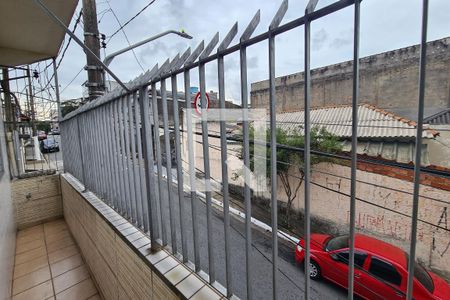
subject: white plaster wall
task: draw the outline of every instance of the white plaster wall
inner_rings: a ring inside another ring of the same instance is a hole
[[[9,299],[11,291],[12,278],[13,272],[15,245],[15,235],[16,231],[11,193],[11,186],[8,167],[8,163],[6,151],[6,147],[3,123],[0,118],[0,158],[3,162],[4,172],[0,172],[0,299]],[[2,114],[0,106],[0,117]]]

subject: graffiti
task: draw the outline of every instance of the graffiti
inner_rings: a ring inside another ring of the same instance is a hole
[[[433,231],[432,246],[432,250],[437,252],[437,254],[441,257],[442,257],[446,254],[450,247],[450,240],[445,243],[443,249],[439,250],[439,247],[436,245],[437,243],[436,233],[437,234],[439,230],[440,232],[439,228],[435,228]],[[439,220],[436,225],[446,228],[444,229],[448,229],[448,216],[447,207],[443,207]]]
[[[329,177],[326,177],[326,186],[331,189],[338,190],[336,191],[341,191],[341,187],[342,179],[337,180],[330,180],[329,182]]]

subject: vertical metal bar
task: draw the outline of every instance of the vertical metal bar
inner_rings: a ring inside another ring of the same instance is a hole
[[[356,209],[356,193],[357,159],[357,145],[358,123],[358,111],[359,89],[359,41],[360,19],[360,1],[356,0],[354,6],[354,34],[353,57],[353,74],[352,107],[352,141],[351,164],[351,178],[350,197],[351,195],[350,204],[350,217],[349,250],[349,262],[348,285],[348,299],[353,300],[354,282],[354,263],[355,231]]]
[[[241,84],[241,94],[243,113],[243,147],[244,169],[244,187],[245,217],[246,259],[246,269],[247,291],[247,298],[252,300],[252,293],[251,280],[252,276],[251,269],[251,254],[252,248],[251,241],[252,243],[251,230],[251,213],[250,174],[249,133],[248,114],[248,98],[247,75],[247,67],[246,48],[241,46],[240,51],[240,62]]]
[[[136,191],[134,187],[133,180],[135,182],[133,169],[131,148],[130,141],[130,131],[129,108],[131,105],[131,96],[129,95],[124,99],[123,108],[123,121],[124,125],[125,145],[125,150],[126,150],[125,154],[127,165],[126,164],[127,172],[126,171],[130,198],[130,211],[132,223],[136,223],[137,219],[136,208]]]
[[[230,239],[230,225],[229,202],[228,168],[227,161],[227,152],[226,129],[225,115],[224,111],[225,107],[225,85],[224,58],[221,54],[218,58],[218,82],[220,113],[221,120],[220,123],[220,144],[221,148],[222,174],[222,183],[223,203],[224,225],[225,253],[225,269],[226,279],[227,297],[230,298],[233,292],[232,279]]]
[[[129,106],[128,110],[129,114],[129,122],[131,142],[131,158],[134,186],[135,203],[136,217],[136,222],[140,228],[143,224],[143,214],[142,216],[143,209],[142,200],[140,190],[141,192],[139,172],[137,158],[136,136],[137,128],[135,125],[134,115],[134,111],[133,106],[137,106],[137,92],[134,92],[129,102]]]
[[[55,93],[57,103],[58,117],[58,124],[60,132],[61,132],[61,121],[62,115],[60,103],[59,83],[57,69],[55,58],[53,58],[52,61],[53,69],[54,73]],[[54,156],[55,158],[56,169],[58,172],[58,164],[56,155],[57,153],[56,151]],[[60,143],[59,146],[61,152],[62,150],[62,146],[60,146],[64,143]],[[54,139],[55,139],[54,135],[53,138]]]
[[[193,138],[192,117],[192,112],[190,88],[190,72],[187,68],[184,72],[184,80],[185,98],[187,110],[186,112],[187,132],[187,137],[189,165],[189,170],[191,206],[192,219],[193,233],[194,255],[194,259],[195,271],[198,272],[200,271],[200,264],[199,241],[199,235],[197,212],[198,205],[197,201],[196,186],[195,163]]]
[[[169,211],[169,215],[171,238],[171,245],[173,253],[177,253],[176,226],[175,219],[175,211],[173,195],[172,186],[173,185],[172,178],[172,166],[171,162],[172,160],[170,146],[170,138],[168,113],[167,100],[166,81],[164,78],[161,82],[161,93],[162,103],[163,117],[164,139],[165,147],[166,167],[167,185],[168,193]]]
[[[185,210],[184,206],[185,202],[184,193],[183,174],[182,169],[181,148],[180,133],[179,110],[178,99],[177,83],[177,79],[176,75],[171,77],[172,96],[173,104],[174,132],[175,134],[175,147],[177,167],[177,182],[179,202],[180,231],[181,234],[182,250],[183,263],[188,261],[187,243],[186,227],[185,218]]]
[[[305,49],[304,64],[305,68],[304,75],[305,88],[304,89],[304,121],[305,125],[304,130],[305,137],[304,156],[304,202],[305,216],[304,223],[305,257],[304,261],[305,267],[305,299],[309,299],[310,293],[310,278],[309,274],[310,252],[310,132],[311,128],[310,119],[310,90],[311,86],[310,77],[310,23],[308,19],[308,13],[306,10],[305,19],[304,45]]]
[[[157,215],[155,198],[157,193],[155,192],[156,186],[154,168],[153,146],[151,125],[149,117],[150,117],[148,95],[148,91],[146,87],[140,90],[139,101],[143,131],[143,136],[142,134],[143,141],[144,161],[145,167],[146,189],[149,193],[147,198],[149,227],[150,227],[151,248],[154,252],[159,248],[159,244],[157,242]]]
[[[270,30],[268,42],[269,46],[269,94],[270,116],[270,146],[271,154],[270,152],[271,194],[272,242],[273,243],[272,250],[272,259],[273,293],[273,299],[277,299],[277,293],[278,287],[277,283],[278,279],[278,215],[277,192],[277,160],[276,137],[276,117],[275,72],[275,38]]]
[[[111,129],[113,150],[114,160],[115,178],[117,189],[117,209],[119,213],[123,215],[124,208],[123,203],[124,198],[123,195],[123,182],[121,174],[121,160],[119,152],[119,144],[120,146],[119,138],[117,118],[117,112],[118,100],[111,103]]]
[[[103,185],[104,174],[103,163],[101,152],[101,139],[99,133],[99,121],[98,119],[99,111],[100,110],[96,109],[92,111],[91,110],[91,114],[94,126],[93,131],[93,141],[95,152],[94,160],[96,161],[97,167],[95,170],[95,176],[97,179],[98,184],[97,191],[100,199],[104,200]]]
[[[146,167],[143,156],[143,146],[142,135],[146,133],[144,133],[144,127],[143,120],[141,117],[141,113],[142,109],[140,107],[142,104],[144,95],[143,93],[149,93],[147,89],[141,89],[139,93],[139,98],[136,100],[134,108],[135,108],[135,123],[137,143],[138,161],[137,165],[139,170],[140,190],[142,204],[143,226],[144,232],[149,232],[149,214],[154,212],[149,211],[148,203],[146,200],[149,191],[146,186]],[[147,106],[147,115],[144,115],[144,117],[149,118],[148,108],[148,94],[144,104]],[[153,172],[153,162],[150,166],[150,172]],[[150,146],[150,151],[153,151],[153,142],[151,148]],[[151,137],[151,124],[150,127],[150,139]],[[148,173],[152,176],[155,175],[152,173]],[[152,196],[157,196],[155,192]],[[155,210],[154,205],[151,209]],[[152,224],[156,224],[154,220]]]
[[[163,188],[162,167],[162,159],[160,137],[160,131],[158,107],[157,94],[156,85],[154,82],[152,85],[152,107],[154,124],[153,124],[155,144],[155,152],[157,165],[158,183],[159,199],[158,204],[158,208],[160,220],[161,230],[161,237],[163,246],[167,245],[168,238],[165,223],[165,212],[163,208],[163,201],[162,192]]]
[[[419,81],[418,119],[417,126],[415,152],[414,176],[413,201],[411,231],[411,239],[408,266],[407,297],[408,300],[412,299],[413,295],[413,287],[414,271],[416,254],[417,232],[418,215],[419,205],[420,174],[422,143],[423,123],[424,114],[426,69],[426,58],[427,50],[426,46],[427,38],[428,12],[428,0],[423,0],[421,39],[420,58]]]
[[[108,204],[112,207],[114,206],[112,200],[113,202],[112,188],[113,190],[112,174],[110,153],[109,139],[108,130],[106,126],[106,115],[107,107],[103,106],[98,109],[100,109],[100,116],[101,134],[103,147],[102,156],[104,161],[105,171],[105,193]]]
[[[99,198],[104,198],[103,191],[103,179],[104,179],[102,159],[100,154],[101,150],[101,145],[99,135],[98,113],[99,113],[98,109],[91,111],[91,116],[93,123],[94,127],[93,132],[93,138],[92,142],[94,145],[95,152],[94,155],[94,160],[96,161],[97,167],[94,172],[95,176],[97,180],[97,193],[99,196]]]
[[[75,117],[77,125],[77,130],[80,155],[80,163],[82,179],[82,182],[84,186],[84,190],[83,192],[87,190],[86,182],[86,178],[84,162],[85,161],[83,155],[82,145],[83,143],[80,126],[79,121],[80,116],[77,116]]]
[[[208,251],[209,273],[209,278],[211,284],[215,281],[215,275],[214,254],[212,228],[212,209],[211,190],[210,167],[209,149],[207,115],[208,101],[207,103],[206,92],[205,64],[201,63],[199,66],[199,80],[200,86],[201,108],[202,118],[201,122],[202,132],[202,140],[203,154],[205,191],[206,199],[206,209],[207,231]]]
[[[108,168],[108,184],[110,203],[111,207],[117,209],[116,194],[116,190],[117,186],[115,182],[115,174],[113,153],[112,138],[110,130],[112,126],[109,126],[111,118],[110,109],[110,104],[104,105],[104,110],[102,123],[104,124],[104,131],[106,143],[107,160]]]
[[[98,135],[100,139],[100,157],[102,161],[102,168],[103,172],[102,176],[103,180],[102,192],[104,196],[104,199],[107,204],[111,206],[110,187],[109,179],[110,173],[108,166],[108,149],[106,149],[107,145],[106,136],[106,132],[104,119],[104,115],[105,107],[101,106],[101,107],[97,108],[98,114],[98,120],[99,126],[98,131]]]
[[[120,170],[121,175],[122,195],[122,199],[123,203],[122,208],[123,209],[122,214],[125,218],[129,218],[129,208],[128,199],[130,199],[128,189],[126,182],[126,174],[125,153],[125,149],[123,131],[123,123],[122,125],[123,120],[121,110],[123,99],[121,98],[117,100],[117,133],[119,142],[118,147],[118,153],[120,161],[121,166]]]

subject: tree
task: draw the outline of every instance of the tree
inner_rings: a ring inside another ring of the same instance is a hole
[[[81,104],[74,101],[70,101],[70,100],[61,103],[61,113],[63,118],[66,114],[67,114],[77,109]]]
[[[40,121],[42,122],[37,122],[36,127],[37,130],[46,132],[47,134],[50,131],[51,127],[51,125],[49,121]]]
[[[277,159],[277,175],[280,179],[287,197],[287,203],[285,213],[285,220],[287,227],[290,227],[293,201],[297,198],[299,190],[303,182],[305,174],[304,171],[304,152],[301,150],[291,150],[293,148],[298,148],[303,149],[305,140],[303,134],[298,130],[286,130],[279,127],[276,130],[276,140],[277,144],[287,146],[291,149],[277,147],[276,155]],[[323,127],[313,127],[311,130],[311,150],[316,150],[328,153],[339,153],[342,149],[342,145],[337,136],[329,132]],[[310,159],[312,165],[322,162],[334,162],[336,159],[321,155],[311,154]],[[250,146],[250,168],[253,172],[255,165],[264,161],[255,156],[255,145]],[[270,149],[266,153],[266,178],[272,181],[270,173],[271,164]],[[290,171],[295,167],[301,176],[294,177]],[[249,135],[252,141],[255,134],[254,128],[250,126]],[[266,143],[270,143],[270,129],[268,129],[266,135]],[[295,178],[294,182],[289,178]]]

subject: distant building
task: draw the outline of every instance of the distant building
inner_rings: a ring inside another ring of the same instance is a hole
[[[411,46],[366,57],[360,59],[360,101],[387,110],[416,121],[418,94],[420,45]],[[425,102],[425,117],[430,116],[450,107],[450,37],[449,37],[427,43],[427,60]],[[312,107],[318,107],[350,104],[352,97],[352,81],[353,77],[352,60],[314,69],[311,72],[311,95]],[[275,79],[277,101],[276,105],[277,112],[288,112],[303,109],[304,101],[304,73],[301,72],[280,77]],[[269,104],[269,80],[251,83],[251,104],[253,108],[267,108]]]

